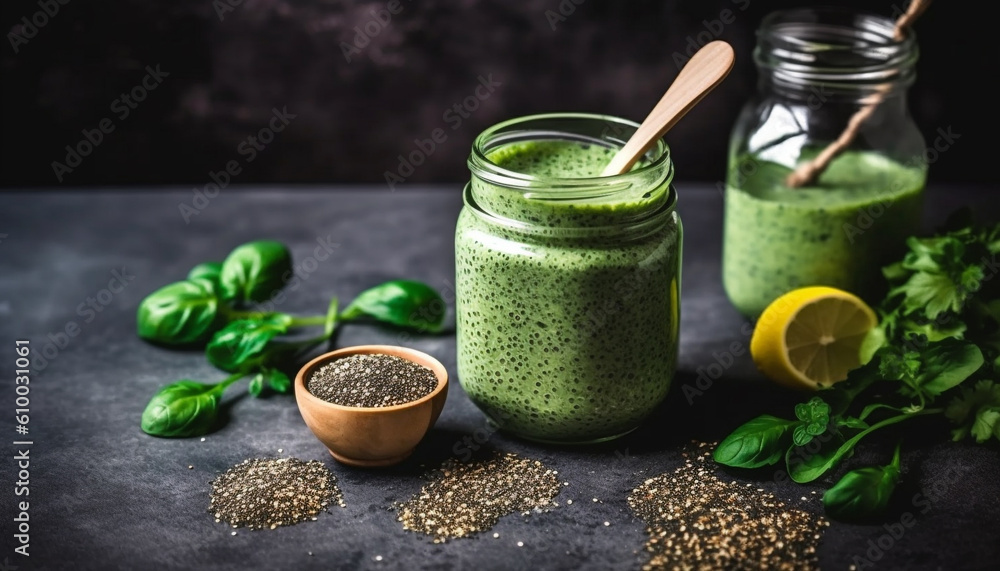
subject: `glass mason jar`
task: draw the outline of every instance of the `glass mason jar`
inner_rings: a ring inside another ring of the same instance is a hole
[[[672,180],[673,167],[668,147],[662,140],[627,174],[603,177],[599,172],[639,125],[619,118],[590,114],[560,113],[516,118],[489,128],[476,138],[468,163],[471,172],[456,230],[456,284],[458,371],[462,388],[495,426],[518,436],[542,442],[581,443],[608,440],[630,432],[660,404],[666,395],[675,370],[678,346],[680,269],[682,232]]]
[[[827,285],[851,291],[869,300],[878,299],[884,285],[880,268],[902,254],[906,237],[919,231],[926,174],[925,143],[908,111],[905,92],[914,80],[918,49],[912,32],[897,42],[891,19],[832,8],[811,8],[774,12],[765,18],[758,31],[758,42],[754,55],[759,74],[758,95],[746,104],[731,134],[727,173],[723,255],[723,282],[730,301],[746,316],[757,317],[772,300],[793,289],[813,285]],[[813,158],[830,143],[838,139],[856,112],[874,102],[879,102],[853,139],[814,183],[791,189],[784,181],[796,166]]]

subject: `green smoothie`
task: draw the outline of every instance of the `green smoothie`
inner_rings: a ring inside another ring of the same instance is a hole
[[[674,195],[668,183],[643,188],[641,184],[600,195],[560,199],[548,193],[544,199],[473,177],[456,230],[456,276],[459,380],[470,397],[498,427],[530,439],[551,442],[591,442],[617,437],[635,428],[665,398],[675,369],[679,317],[680,221],[673,209]],[[561,187],[559,181],[598,177],[617,149],[562,140],[542,140],[505,145],[485,155],[493,164],[520,175],[545,194]]]
[[[833,161],[814,186],[790,189],[782,182],[791,171],[787,167],[748,156],[737,162],[727,180],[723,256],[723,281],[728,297],[738,310],[750,317],[758,316],[772,300],[793,289],[813,285],[826,285],[840,288],[870,299],[882,286],[881,267],[897,257],[904,247],[905,239],[919,231],[926,169],[903,166],[879,154],[867,152],[845,152]]]

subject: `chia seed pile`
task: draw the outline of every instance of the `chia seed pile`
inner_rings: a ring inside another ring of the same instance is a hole
[[[394,406],[417,400],[429,394],[436,388],[438,381],[431,369],[399,357],[383,354],[359,354],[338,359],[316,370],[308,379],[307,386],[310,393],[325,401],[344,406],[369,408]]]
[[[211,503],[209,510],[219,522],[224,521],[234,528],[269,529],[316,519],[318,514],[334,503],[344,506],[341,492],[337,486],[335,476],[319,461],[304,461],[294,458],[274,458],[270,459],[248,459],[232,467],[212,482]]]
[[[433,536],[433,543],[441,543],[450,538],[464,537],[490,529],[503,516],[517,511],[527,516],[533,511],[544,511],[556,505],[553,500],[561,488],[556,472],[545,467],[541,462],[520,457],[512,453],[498,453],[489,459],[464,463],[450,460],[432,475],[432,481],[423,487],[420,493],[398,506],[398,519],[405,529]]]
[[[685,465],[669,474],[665,473],[647,480],[628,496],[628,503],[634,513],[646,522],[649,538],[645,547],[652,557],[644,569],[670,568],[707,570],[716,569],[741,569],[803,570],[818,569],[816,547],[821,537],[821,530],[830,523],[820,516],[804,511],[790,508],[773,496],[750,484],[723,481],[716,477],[710,456],[714,445],[702,443],[684,452]]]

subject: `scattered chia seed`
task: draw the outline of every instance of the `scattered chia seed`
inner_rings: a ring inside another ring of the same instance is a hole
[[[735,482],[725,482],[717,477],[710,457],[714,445],[701,443],[684,451],[685,464],[672,473],[665,473],[647,480],[626,499],[634,513],[646,522],[649,538],[645,547],[652,557],[643,569],[677,568],[706,570],[717,569],[765,569],[794,571],[818,569],[816,547],[821,537],[821,530],[830,523],[819,515],[788,507],[772,495]]]
[[[431,393],[438,384],[437,378],[431,369],[399,357],[383,354],[357,354],[338,359],[319,368],[308,378],[307,387],[310,393],[325,401],[344,406],[369,408],[394,406],[417,400]]]
[[[442,543],[448,539],[468,536],[492,528],[502,516],[518,511],[523,515],[547,510],[556,505],[553,501],[561,487],[555,473],[538,461],[522,458],[512,453],[496,453],[491,458],[465,463],[449,460],[438,470],[431,473],[431,481],[416,495],[406,502],[397,505],[398,519],[405,529],[433,536],[434,543]]]
[[[218,522],[224,521],[233,528],[246,527],[253,529],[275,528],[279,526],[291,525],[309,520],[316,520],[315,516],[333,503],[344,506],[342,495],[336,483],[336,477],[319,461],[306,462],[296,458],[248,459],[234,466],[211,482],[212,487],[210,511]]]

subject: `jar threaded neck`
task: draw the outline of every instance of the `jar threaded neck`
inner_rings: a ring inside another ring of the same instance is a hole
[[[757,31],[758,43],[753,55],[763,81],[784,94],[813,93],[817,89],[828,90],[835,95],[864,98],[878,91],[888,96],[901,93],[915,80],[915,65],[919,54],[914,33],[910,30],[899,41],[894,37],[895,24],[892,19],[872,14],[837,8],[807,8],[777,11],[767,16]]]

